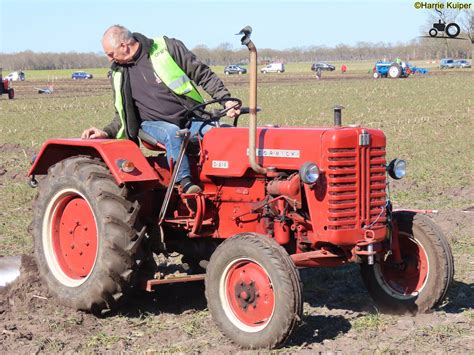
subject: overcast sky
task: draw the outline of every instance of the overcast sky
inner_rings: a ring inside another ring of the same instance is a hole
[[[228,41],[236,50],[240,45],[239,37],[234,35],[245,25],[251,25],[254,31],[252,37],[258,48],[284,49],[317,45],[335,46],[342,43],[352,45],[358,42],[407,42],[419,36],[428,16],[428,10],[417,10],[414,5],[416,1],[316,1],[242,0],[238,1],[210,0],[178,1],[138,0],[0,0],[0,52],[9,53],[30,50],[38,52],[101,52],[100,39],[105,29],[113,24],[121,24],[133,31],[140,32],[150,37],[163,34],[181,39],[190,49],[201,43],[211,48]]]

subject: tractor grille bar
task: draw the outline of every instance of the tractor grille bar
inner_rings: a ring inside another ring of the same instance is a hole
[[[375,229],[383,225],[385,221],[385,211],[383,210],[385,203],[385,147],[379,147],[361,146],[358,153],[357,148],[329,148],[328,153],[328,181],[329,211],[328,230],[338,230],[362,228],[366,226]]]

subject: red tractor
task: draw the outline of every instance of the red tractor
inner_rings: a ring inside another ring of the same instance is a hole
[[[8,98],[11,99],[15,98],[14,97],[14,90],[11,86],[11,81],[10,81],[7,79],[3,79],[2,72],[2,68],[0,68],[0,96],[3,94],[8,94]]]
[[[194,168],[193,177],[203,188],[203,193],[185,194],[174,184],[181,159],[170,168],[159,144],[142,132],[139,139],[149,149],[162,151],[159,155],[145,157],[134,142],[127,140],[111,140],[51,139],[44,144],[29,173],[32,185],[39,188],[34,210],[33,230],[37,263],[44,282],[60,303],[79,309],[98,313],[117,307],[132,289],[141,286],[149,290],[158,284],[205,279],[205,292],[210,312],[218,327],[237,344],[246,348],[271,348],[280,346],[288,339],[302,317],[302,287],[297,268],[341,266],[348,263],[358,263],[367,288],[380,309],[390,311],[426,312],[441,303],[453,278],[454,268],[450,246],[438,227],[419,211],[393,210],[388,195],[388,176],[398,180],[405,175],[405,161],[396,159],[386,164],[386,137],[381,130],[358,127],[344,127],[341,123],[341,107],[335,107],[335,125],[331,127],[257,127],[256,84],[256,48],[250,39],[251,27],[242,29],[242,43],[250,49],[250,106],[241,110],[250,113],[250,128],[232,127],[219,126],[219,118],[225,116],[225,111],[205,109],[214,101],[194,107],[188,117],[198,116],[217,125],[201,139],[190,139],[187,129],[181,131],[184,137],[179,157],[187,152]],[[163,275],[153,271],[153,255],[179,252],[191,272],[187,275]],[[35,175],[46,175],[39,183]]]

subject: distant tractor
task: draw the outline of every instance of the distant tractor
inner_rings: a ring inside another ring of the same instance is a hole
[[[373,69],[373,78],[377,79],[378,78],[404,78],[408,77],[411,73],[411,69],[406,63],[402,62],[396,62],[378,61],[375,65]]]
[[[4,79],[2,75],[2,68],[0,68],[0,96],[3,94],[8,94],[8,98],[11,99],[15,98],[14,97],[14,90],[11,85],[11,81],[6,78]]]
[[[341,106],[334,107],[334,125],[327,127],[281,127],[276,125],[257,127],[257,50],[250,38],[251,30],[249,26],[241,30],[242,42],[250,51],[250,88],[249,107],[241,109],[241,113],[249,113],[249,127],[238,127],[238,118],[230,125],[219,124],[228,109],[209,109],[210,104],[241,100],[234,98],[227,98],[196,105],[188,110],[187,119],[215,125],[203,138],[191,137],[188,129],[179,130],[183,140],[177,161],[170,167],[167,163],[163,148],[155,139],[144,132],[139,133],[140,142],[147,148],[162,153],[145,156],[135,141],[114,139],[51,139],[44,143],[29,172],[31,187],[38,187],[31,228],[34,237],[35,255],[42,280],[58,301],[73,308],[99,313],[118,307],[131,290],[142,287],[150,291],[157,285],[177,282],[205,280],[205,292],[209,310],[218,328],[237,344],[245,348],[272,348],[280,346],[289,338],[303,317],[303,293],[298,268],[333,267],[354,263],[359,265],[362,278],[379,311],[427,312],[442,303],[453,277],[454,264],[450,246],[440,229],[421,210],[393,210],[389,192],[390,179],[402,179],[405,175],[406,162],[398,158],[386,163],[386,135],[379,129],[341,124]],[[175,184],[178,170],[186,151],[191,162],[193,178],[202,188],[202,193],[188,194]],[[161,273],[154,257],[179,252],[189,273]],[[36,175],[46,175],[36,181]]]

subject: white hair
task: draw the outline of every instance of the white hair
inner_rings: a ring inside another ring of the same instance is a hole
[[[132,34],[130,30],[123,26],[119,25],[113,25],[108,28],[104,33],[103,38],[104,42],[106,39],[110,45],[114,48],[118,48],[121,43],[135,43],[136,41]]]

